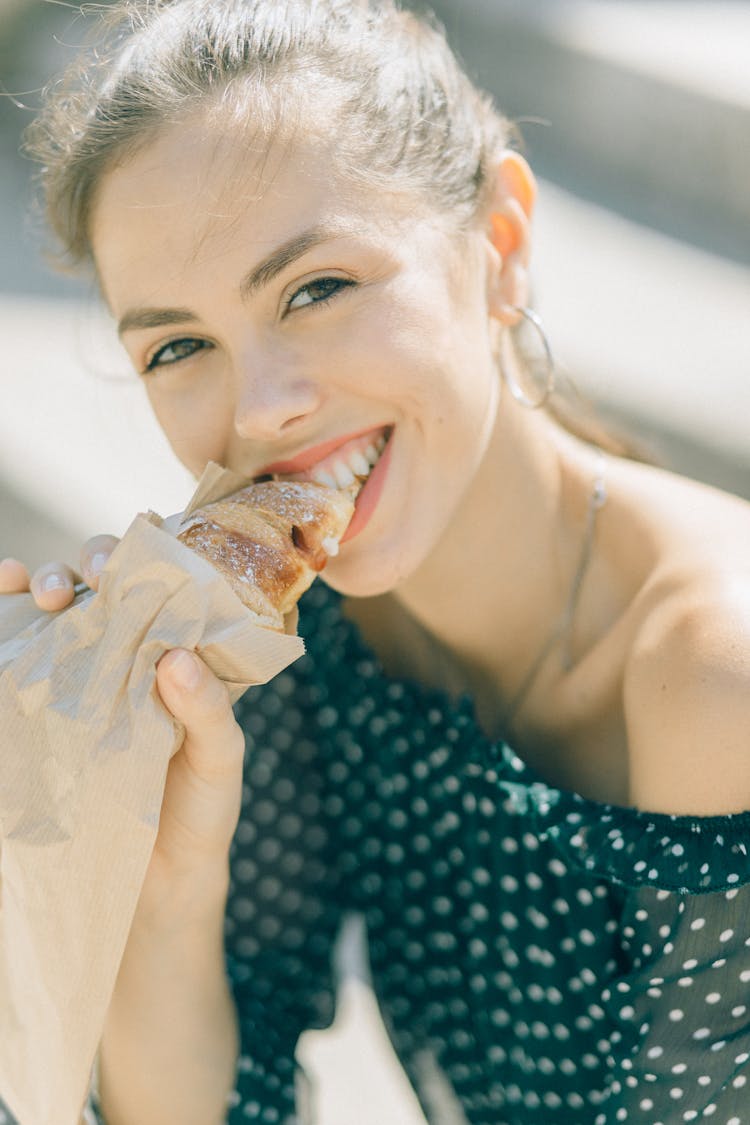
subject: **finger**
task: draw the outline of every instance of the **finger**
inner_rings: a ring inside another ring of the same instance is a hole
[[[0,562],[0,594],[20,593],[28,592],[30,579],[29,572],[24,564],[14,558],[6,558]]]
[[[81,552],[81,572],[83,579],[90,588],[94,590],[98,589],[100,575],[110,556],[119,542],[118,538],[111,535],[98,535],[87,541],[84,545]]]
[[[61,562],[51,562],[43,566],[36,571],[31,579],[30,590],[39,608],[52,612],[58,611],[64,608],[73,601],[75,594],[74,587],[78,577],[69,566]]]
[[[176,649],[166,653],[157,666],[157,684],[163,702],[177,720],[184,725],[186,733],[183,748],[192,767],[206,780],[219,781],[233,775],[241,768],[244,755],[244,737],[235,720],[226,685],[218,679],[195,653],[182,649]]]

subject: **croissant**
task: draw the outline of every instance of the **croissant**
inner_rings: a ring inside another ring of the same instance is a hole
[[[338,552],[339,541],[350,521],[354,508],[352,491],[332,489],[310,481],[282,481],[272,480],[250,485],[226,498],[196,510],[182,523],[177,533],[178,539],[213,565],[224,577],[245,606],[258,616],[260,625],[280,632],[284,630],[284,616],[291,611],[330,557]]]

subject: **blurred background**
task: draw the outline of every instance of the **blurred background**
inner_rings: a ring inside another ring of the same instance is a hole
[[[750,3],[740,0],[436,0],[432,5],[469,70],[521,129],[525,152],[540,180],[534,256],[534,297],[558,360],[603,413],[644,441],[667,466],[750,498]],[[54,0],[0,0],[0,276],[2,396],[0,408],[0,556],[15,555],[34,565],[58,557],[75,564],[82,539],[99,532],[122,533],[135,512],[151,507],[164,515],[183,507],[193,488],[160,435],[90,286],[58,276],[44,263],[44,234],[32,208],[31,166],[18,155],[20,133],[39,101],[40,89],[74,54],[90,23],[74,5]],[[415,1125],[423,1120],[387,1053],[370,994],[352,969],[335,1030],[302,1043],[322,1077],[323,1125],[378,1122]]]
[[[736,0],[437,0],[432,5],[470,71],[520,127],[527,156],[540,179],[534,259],[535,298],[557,358],[604,414],[624,423],[670,467],[748,496],[750,480],[750,3]],[[41,86],[71,58],[93,20],[64,0],[0,0],[0,248],[0,309],[3,391],[0,413],[0,555],[19,555],[32,565],[57,557],[76,561],[80,540],[100,531],[122,532],[136,511],[150,507],[164,514],[183,508],[192,486],[159,435],[91,288],[53,273],[44,261],[44,232],[31,207],[30,164],[18,156],[20,133],[39,101]]]

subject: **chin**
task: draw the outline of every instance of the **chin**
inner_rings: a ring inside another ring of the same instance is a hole
[[[355,598],[366,598],[379,596],[393,591],[416,569],[405,565],[406,561],[402,556],[397,562],[384,550],[371,550],[366,553],[344,548],[342,554],[329,561],[320,577],[328,586],[344,596]]]

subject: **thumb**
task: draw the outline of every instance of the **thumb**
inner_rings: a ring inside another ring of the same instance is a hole
[[[191,767],[206,780],[219,781],[241,768],[245,749],[244,735],[235,720],[227,687],[194,652],[184,649],[176,649],[164,654],[157,666],[157,686],[163,702],[173,717],[185,727],[184,751]]]

